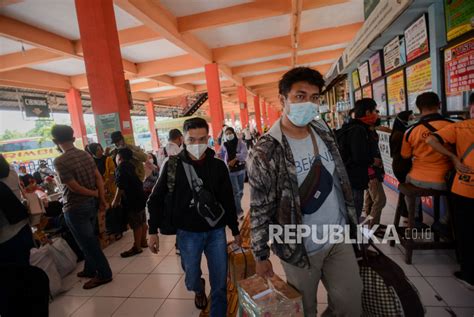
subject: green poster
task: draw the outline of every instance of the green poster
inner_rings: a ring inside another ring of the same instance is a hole
[[[474,0],[444,0],[445,6],[446,29],[447,31],[447,40],[449,41],[473,29],[474,19]]]
[[[98,138],[99,142],[102,146],[107,147],[111,145],[111,141],[110,136],[112,132],[116,131],[120,131],[120,122],[118,113],[112,113],[108,114],[95,115],[95,120],[98,133]]]

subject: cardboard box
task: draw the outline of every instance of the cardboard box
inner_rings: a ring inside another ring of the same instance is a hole
[[[235,245],[231,244],[228,247],[229,276],[232,283],[236,286],[238,281],[245,279],[255,274],[256,270],[256,265],[254,257],[249,248],[241,248]]]
[[[270,279],[266,280],[256,275],[249,278],[238,282],[238,287],[239,301],[241,316],[256,317],[303,317],[304,313],[301,295],[293,288],[276,275]]]

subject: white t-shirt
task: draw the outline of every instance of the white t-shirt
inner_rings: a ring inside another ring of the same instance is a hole
[[[311,205],[317,205],[317,210],[306,209],[302,208],[303,214],[303,224],[310,225],[316,225],[316,234],[318,239],[322,239],[324,231],[322,225],[336,224],[341,225],[345,224],[345,219],[342,212],[345,207],[341,202],[340,198],[342,194],[339,179],[335,170],[335,163],[333,158],[323,140],[315,133],[319,154],[319,158],[322,164],[320,181],[319,182],[319,188],[316,192]],[[313,143],[309,135],[303,139],[295,139],[288,137],[287,138],[294,157],[298,182],[300,187],[308,174],[315,159]],[[326,247],[329,243],[319,244],[314,243],[311,237],[305,238],[304,241],[307,253],[311,255],[321,250]]]

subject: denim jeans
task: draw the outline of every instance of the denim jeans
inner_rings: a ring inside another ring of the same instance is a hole
[[[97,271],[97,276],[102,279],[107,279],[112,277],[112,272],[108,262],[102,250],[98,239],[94,232],[98,211],[95,199],[92,199],[73,209],[68,211],[64,215],[66,223],[85,257],[84,272],[87,274],[95,274]]]
[[[226,316],[227,308],[227,297],[226,293],[227,275],[227,246],[225,228],[219,228],[204,232],[191,232],[178,229],[177,234],[178,242],[181,253],[181,259],[185,274],[185,282],[186,286],[189,291],[199,292],[203,291],[201,280],[202,273],[201,268],[201,259],[203,251],[207,259],[211,289],[211,300],[210,317],[219,317]]]
[[[230,173],[230,177],[232,185],[237,215],[240,215],[243,211],[241,206],[241,202],[243,195],[245,176],[245,169],[240,171]]]

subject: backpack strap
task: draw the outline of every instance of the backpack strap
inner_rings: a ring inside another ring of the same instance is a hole
[[[423,121],[422,120],[421,124],[426,127],[429,131],[433,133],[437,132],[437,129],[432,126],[429,122]]]
[[[462,163],[464,159],[468,156],[470,152],[474,150],[474,143],[471,143],[469,147],[466,150],[460,159],[461,161]]]
[[[173,193],[175,188],[176,180],[176,175],[177,165],[179,158],[178,156],[170,156],[168,157],[167,178],[167,183],[168,191],[169,193]]]

